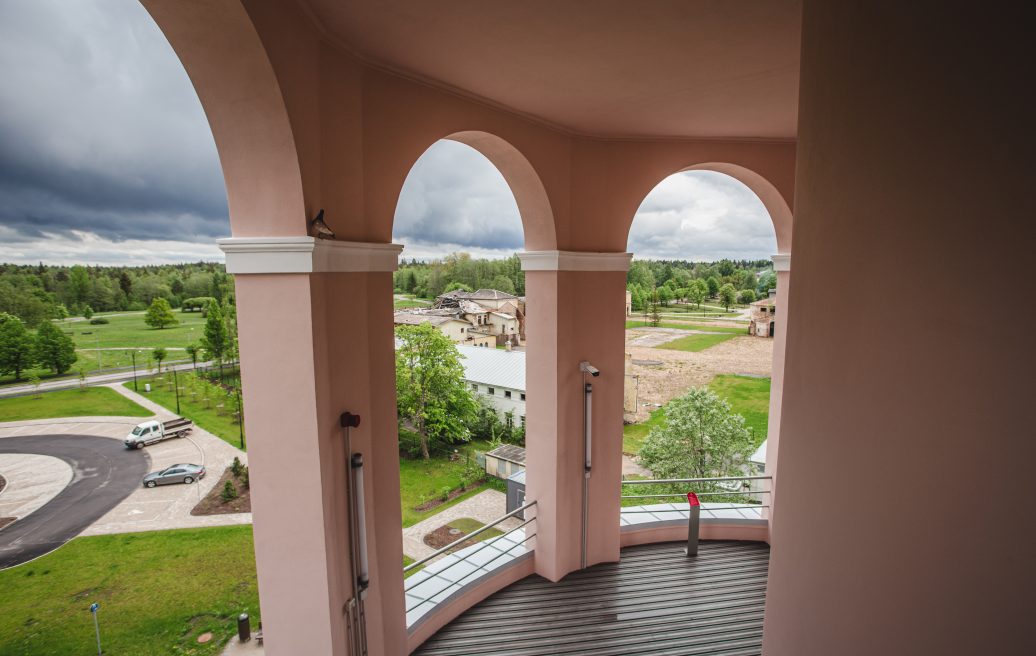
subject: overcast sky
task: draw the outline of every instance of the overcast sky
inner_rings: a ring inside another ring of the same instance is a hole
[[[225,193],[215,146],[199,102],[175,54],[137,0],[0,0],[0,262],[139,264],[223,259],[214,241],[229,234]],[[477,152],[456,142],[439,142],[420,158],[406,181],[397,210],[394,239],[407,245],[404,257],[428,258],[462,249],[477,256],[504,256],[522,248],[522,229],[514,199],[498,171]],[[759,200],[740,183],[723,175],[699,172],[669,177],[646,199],[633,224],[629,247],[637,256],[681,259],[762,258],[776,252],[773,228]]]

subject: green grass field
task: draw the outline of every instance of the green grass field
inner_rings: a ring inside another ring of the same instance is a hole
[[[471,464],[475,462],[474,450],[486,451],[489,446],[487,442],[472,442],[466,445],[458,446],[461,456],[458,460],[451,461],[447,458],[433,458],[428,461],[417,458],[400,458],[400,484],[403,527],[410,526],[484,490],[486,485],[472,489],[446,503],[427,511],[416,511],[417,506],[440,495],[444,489],[456,489],[461,485],[465,470],[468,466],[468,453]],[[491,478],[487,485],[499,485]]]
[[[732,375],[718,375],[707,386],[730,404],[732,410],[745,418],[747,426],[751,429],[757,447],[766,438],[768,427],[768,417],[771,382],[770,378],[760,378]]]
[[[645,439],[652,428],[657,425],[661,424],[664,419],[664,411],[661,407],[652,412],[647,420],[643,422],[634,424],[628,424],[623,427],[623,452],[632,455],[639,453]]]
[[[732,375],[718,375],[707,385],[710,389],[730,404],[732,410],[745,418],[746,424],[752,431],[755,445],[760,445],[767,435],[769,402],[771,382],[769,378],[760,378]],[[638,454],[651,428],[664,422],[664,410],[660,408],[653,411],[648,419],[641,423],[625,425],[623,429],[623,452],[629,454]]]
[[[703,323],[664,322],[660,322],[657,327],[673,329],[694,330],[701,330],[710,332],[727,333],[737,335],[747,334],[747,327],[725,326]],[[650,322],[635,320],[626,320],[626,328],[629,329],[651,327]]]
[[[101,604],[98,616],[104,653],[111,656],[165,656],[172,654],[199,656],[218,654],[236,629],[236,616],[247,611],[254,627],[260,619],[251,526],[236,526],[76,538],[55,552],[23,565],[0,572],[0,654],[7,656],[33,656],[96,653],[94,628],[89,606],[94,602]],[[206,644],[197,644],[197,636],[211,630],[216,638]]]
[[[24,383],[28,376],[34,373],[44,380],[75,377],[80,367],[92,374],[97,368],[98,349],[120,349],[100,351],[101,364],[103,368],[129,367],[131,363],[131,352],[137,352],[137,367],[145,369],[153,348],[181,349],[192,343],[197,343],[203,333],[204,319],[199,312],[185,313],[174,309],[174,316],[182,323],[165,329],[152,329],[144,323],[145,312],[98,314],[94,316],[108,318],[109,324],[92,325],[86,320],[56,322],[58,326],[76,343],[78,359],[64,376],[56,376],[48,369],[34,369],[23,372],[19,385]],[[168,350],[169,360],[189,359],[184,350]],[[0,385],[15,383],[12,375],[0,376]]]
[[[728,333],[713,333],[709,334],[691,334],[665,343],[655,347],[655,348],[693,352],[699,352],[733,338],[738,335]]]
[[[84,390],[76,389],[40,393],[38,398],[32,395],[0,399],[0,422],[38,419],[88,416],[120,416],[141,417],[152,416],[151,412],[117,393],[113,390],[105,387],[89,387]]]
[[[176,376],[181,387],[180,400],[180,414],[194,421],[197,425],[234,446],[240,448],[240,427],[233,414],[236,409],[236,397],[228,397],[213,386],[203,381],[195,386],[193,373],[181,373]],[[173,374],[138,377],[137,392],[171,411],[176,412],[176,394],[172,384]],[[153,385],[150,393],[144,391],[144,385],[147,381]],[[134,383],[130,381],[123,384],[128,389],[133,390]]]
[[[405,299],[394,299],[394,309],[401,309],[419,307],[428,307],[432,304],[429,301]]]

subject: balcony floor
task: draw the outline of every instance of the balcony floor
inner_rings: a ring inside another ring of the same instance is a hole
[[[770,548],[765,543],[712,541],[702,542],[696,559],[685,558],[682,543],[651,544],[623,549],[621,563],[602,564],[571,574],[556,584],[534,574],[489,597],[455,619],[414,652],[416,656],[460,656],[465,655],[524,656],[591,655],[595,656],[716,655],[749,655],[761,653],[763,616]]]

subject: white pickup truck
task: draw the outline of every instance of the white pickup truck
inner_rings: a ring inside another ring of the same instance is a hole
[[[127,448],[141,449],[146,445],[167,439],[183,437],[193,431],[193,421],[180,416],[179,418],[163,422],[153,420],[144,422],[137,425],[127,436],[124,442]]]

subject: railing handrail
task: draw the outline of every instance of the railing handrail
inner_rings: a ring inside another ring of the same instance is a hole
[[[534,500],[469,533],[441,548],[429,555],[403,568],[404,574],[449,551],[455,547],[465,542],[510,518],[536,505],[536,501]]]
[[[720,477],[698,478],[674,479],[640,479],[622,480],[620,484],[625,485],[666,484],[694,483],[724,482],[729,481],[772,480],[772,475],[758,475],[756,476]]]

